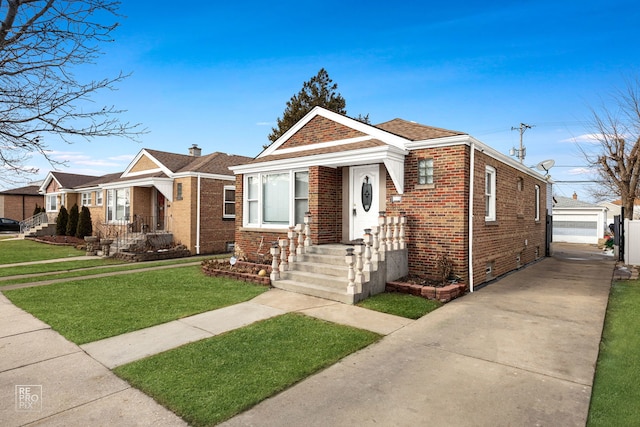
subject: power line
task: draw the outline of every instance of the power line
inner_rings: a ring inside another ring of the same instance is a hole
[[[511,130],[519,130],[520,136],[520,142],[519,149],[513,148],[510,151],[510,155],[516,155],[520,161],[520,163],[523,163],[526,153],[526,149],[523,144],[523,135],[526,130],[530,129],[534,126],[523,123],[520,123],[520,127],[512,127]]]

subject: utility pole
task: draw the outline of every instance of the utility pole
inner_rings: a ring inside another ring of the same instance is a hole
[[[519,149],[512,148],[510,151],[510,155],[516,155],[522,164],[526,154],[526,149],[523,145],[523,135],[526,130],[532,128],[532,126],[521,122],[519,127],[512,127],[511,130],[519,130],[520,136],[520,144]]]

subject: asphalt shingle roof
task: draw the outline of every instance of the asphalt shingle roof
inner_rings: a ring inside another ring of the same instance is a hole
[[[13,195],[35,195],[39,196],[39,190],[40,186],[38,185],[30,185],[32,186],[28,186],[12,189],[7,190],[0,192],[0,194]]]
[[[415,141],[461,135],[466,135],[466,133],[457,131],[449,130],[425,125],[397,118],[390,121],[375,125],[375,127],[402,137]]]

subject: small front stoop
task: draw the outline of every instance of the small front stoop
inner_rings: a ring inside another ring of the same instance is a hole
[[[289,263],[289,270],[280,273],[280,280],[272,280],[272,287],[349,304],[353,304],[359,300],[357,295],[347,293],[348,279],[348,267],[345,261],[346,250],[348,246],[337,244],[329,245],[316,245],[305,248],[306,253],[298,256],[295,263]]]

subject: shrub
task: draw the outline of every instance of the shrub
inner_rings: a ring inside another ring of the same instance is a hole
[[[78,222],[77,228],[76,237],[81,238],[92,235],[92,224],[91,215],[88,206],[82,206]]]
[[[69,216],[66,231],[66,235],[71,236],[75,236],[77,232],[77,228],[79,219],[79,209],[77,204],[75,203],[69,211]]]
[[[66,235],[67,225],[69,217],[68,210],[62,205],[58,214],[56,221],[56,235],[62,236]]]

